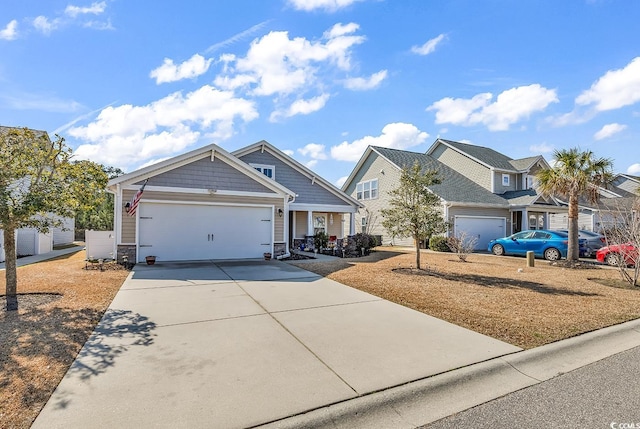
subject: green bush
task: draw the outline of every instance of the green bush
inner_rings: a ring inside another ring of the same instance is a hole
[[[360,248],[364,247],[366,249],[374,248],[378,245],[378,241],[375,236],[363,233],[358,233],[354,235],[354,239],[356,243],[356,248],[360,249]]]
[[[446,237],[437,235],[439,236],[432,236],[429,240],[429,248],[432,250],[442,252],[449,252],[451,251],[448,245],[448,240]]]
[[[328,235],[324,232],[318,232],[318,233],[314,235],[314,245],[315,249],[319,250],[322,249],[327,248],[328,242]]]

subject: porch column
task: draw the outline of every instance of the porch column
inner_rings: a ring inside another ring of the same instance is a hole
[[[350,213],[350,222],[349,235],[355,235],[355,213]]]
[[[313,220],[313,213],[312,211],[308,211],[308,217],[307,234],[308,236],[312,236],[314,235]]]

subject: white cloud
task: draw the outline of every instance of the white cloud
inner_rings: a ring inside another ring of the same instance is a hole
[[[288,0],[288,3],[297,10],[307,11],[322,10],[329,12],[334,12],[338,10],[349,6],[352,4],[362,0]]]
[[[76,112],[82,109],[83,105],[73,100],[69,100],[61,99],[46,93],[35,93],[19,92],[11,94],[0,94],[0,99],[5,106],[17,110],[30,110],[51,112],[60,113],[65,113]]]
[[[546,153],[550,153],[553,152],[554,148],[553,146],[546,143],[540,143],[542,144],[532,145],[529,147],[529,151],[536,154]]]
[[[294,155],[294,151],[289,149],[285,149],[283,150],[282,151],[282,152],[291,157]]]
[[[291,117],[299,114],[304,115],[310,114],[323,108],[329,98],[329,94],[324,94],[307,100],[301,99],[294,101],[288,109],[284,110],[275,110],[270,116],[270,121],[274,122],[278,120],[282,117]]]
[[[234,35],[226,39],[221,42],[216,43],[207,48],[205,52],[207,53],[211,53],[225,47],[231,46],[231,45],[248,37],[259,31],[271,21],[269,20],[256,24],[248,29]]]
[[[104,12],[106,8],[106,2],[102,1],[103,2],[96,2],[92,3],[90,7],[81,7],[73,5],[68,5],[65,9],[64,13],[69,16],[73,18],[77,17],[79,15],[89,14],[98,15]]]
[[[156,84],[168,83],[181,80],[194,78],[207,72],[213,59],[205,59],[202,55],[196,54],[189,59],[178,65],[174,64],[173,59],[165,58],[162,65],[150,72],[150,77],[156,79]]]
[[[576,104],[581,105],[593,105],[597,111],[604,111],[616,109],[633,104],[640,101],[640,57],[636,57],[622,69],[610,70],[601,77],[592,85],[590,89],[582,92],[575,100]]]
[[[60,20],[56,18],[57,19],[50,20],[44,16],[37,16],[32,22],[33,26],[39,31],[46,35],[48,35],[54,30],[58,28],[60,24]]]
[[[436,48],[445,38],[445,34],[441,34],[436,37],[427,41],[426,43],[420,46],[413,46],[411,49],[412,52],[424,56],[434,52]]]
[[[13,19],[15,20],[10,21],[4,29],[0,30],[0,39],[3,40],[14,40],[16,39],[18,34],[17,30],[18,24],[17,20]]]
[[[631,165],[630,165],[627,170],[627,174],[634,175],[640,175],[640,163],[636,163]]]
[[[624,130],[628,127],[622,124],[615,123],[611,123],[603,126],[599,131],[594,134],[594,140],[601,140],[607,138]]]
[[[109,18],[108,20],[104,21],[87,21],[81,25],[85,28],[89,28],[97,30],[113,30],[115,29],[112,24]]]
[[[206,85],[185,95],[177,92],[144,106],[123,105],[116,107],[108,107],[101,111],[97,118],[86,126],[71,128],[67,133],[83,142],[76,151],[76,156],[123,167],[134,165],[153,157],[161,157],[178,153],[198,141],[202,132],[212,131],[206,135],[213,140],[223,140],[233,136],[235,120],[248,122],[256,118],[258,114],[253,102],[237,97],[231,92],[218,90],[210,86]]]
[[[331,147],[331,157],[337,160],[350,161],[358,161],[366,149],[369,145],[400,149],[407,149],[418,145],[424,142],[428,136],[427,132],[420,131],[417,127],[412,124],[404,123],[389,123],[382,130],[382,134],[378,136],[366,136],[350,143],[345,141],[338,145]]]
[[[319,160],[313,159],[305,163],[305,166],[310,169],[312,169],[317,165],[318,161]]]
[[[456,99],[448,97],[440,100],[428,107],[427,111],[436,110],[436,124],[443,124],[448,123],[467,126],[478,124],[485,124],[491,131],[506,130],[511,125],[529,117],[532,113],[544,110],[550,103],[559,102],[555,90],[547,89],[538,84],[513,88],[500,93],[493,103],[492,93],[481,93],[469,99]]]
[[[318,160],[326,160],[327,156],[325,152],[325,145],[313,143],[310,143],[301,148],[298,149],[298,152],[304,156],[307,156],[313,159]]]
[[[335,185],[339,188],[341,188],[344,184],[348,178],[348,176],[341,176],[335,183]]]
[[[305,91],[317,83],[318,74],[322,67],[333,65],[342,70],[348,71],[351,67],[351,48],[364,42],[365,37],[352,34],[358,30],[358,25],[352,23],[344,25],[338,23],[325,33],[322,40],[311,41],[301,37],[290,39],[288,33],[284,31],[273,32],[253,41],[245,57],[224,56],[225,72],[216,78],[216,85],[229,89],[245,86],[250,87],[249,92],[254,95],[261,96],[281,95],[285,96],[301,90]]]
[[[347,89],[356,90],[366,90],[373,89],[379,86],[383,80],[387,77],[387,70],[383,70],[373,74],[367,78],[359,77],[346,79],[344,85]]]

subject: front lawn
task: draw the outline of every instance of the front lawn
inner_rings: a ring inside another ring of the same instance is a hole
[[[18,293],[31,293],[18,296],[19,308],[18,312],[6,312],[5,283],[5,271],[0,272],[0,428],[28,428],[62,378],[107,308],[129,272],[124,270],[85,270],[84,255],[82,251],[55,259],[18,268]]]
[[[415,270],[415,254],[399,248],[382,248],[366,257],[322,262],[291,263],[347,285],[464,327],[524,348],[531,348],[640,317],[640,288],[623,288],[607,286],[620,284],[620,275],[615,269],[584,264],[592,268],[571,269],[554,266],[543,260],[536,260],[534,268],[526,268],[526,258],[505,257],[483,254],[472,254],[465,263],[459,261],[455,254],[424,251],[421,258],[423,271]]]

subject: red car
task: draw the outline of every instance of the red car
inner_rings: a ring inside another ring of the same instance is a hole
[[[596,259],[600,262],[606,263],[609,265],[616,266],[621,259],[624,258],[627,265],[634,266],[639,257],[638,248],[631,243],[624,243],[626,244],[612,245],[600,248],[596,253]]]

